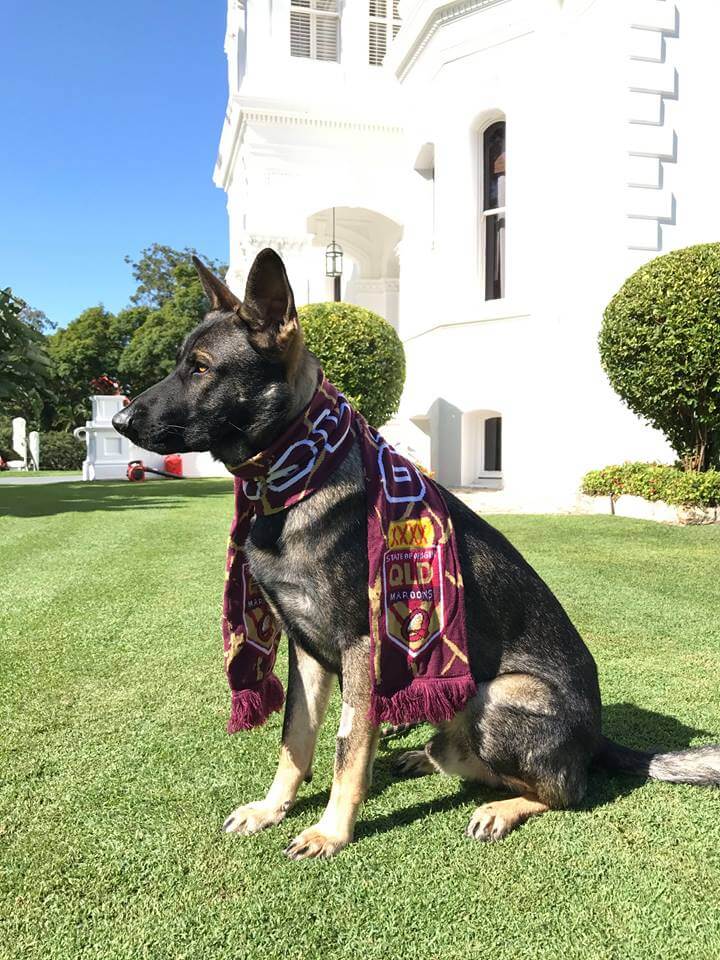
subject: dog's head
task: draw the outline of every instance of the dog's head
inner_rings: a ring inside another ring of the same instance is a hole
[[[240,463],[269,444],[297,411],[298,393],[315,373],[316,364],[304,346],[293,295],[282,260],[272,249],[260,251],[249,273],[244,300],[238,299],[223,282],[213,275],[197,258],[193,259],[212,307],[201,323],[188,335],[179,350],[175,370],[164,379],[141,394],[113,418],[114,427],[140,447],[163,454],[209,450],[219,461]]]

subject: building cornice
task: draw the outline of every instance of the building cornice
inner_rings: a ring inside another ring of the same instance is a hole
[[[405,22],[392,46],[386,61],[397,77],[402,82],[431,40],[442,26],[485,9],[509,2],[511,0],[455,0],[449,3],[439,4],[430,0],[422,0],[413,10],[409,19]]]
[[[236,156],[245,131],[249,124],[279,127],[302,127],[353,131],[363,133],[372,133],[395,137],[401,136],[405,129],[393,119],[378,119],[349,113],[346,107],[329,105],[311,112],[300,106],[277,105],[270,101],[234,95],[229,101],[215,169],[214,180],[217,186],[227,190],[235,163]]]
[[[353,108],[347,102],[329,103],[308,109],[306,104],[288,104],[287,100],[279,101],[263,98],[238,95],[233,98],[233,112],[239,111],[246,122],[282,126],[332,127],[340,129],[383,132],[398,134],[403,133],[403,128],[393,116],[371,116],[364,112],[353,112]]]

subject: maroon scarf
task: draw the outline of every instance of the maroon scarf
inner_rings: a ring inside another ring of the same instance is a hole
[[[283,687],[273,671],[281,627],[250,572],[243,548],[254,514],[269,515],[286,509],[315,492],[345,457],[357,438],[362,454],[367,495],[368,582],[372,687],[371,718],[377,723],[443,722],[452,718],[476,691],[468,662],[462,578],[452,523],[439,487],[408,460],[397,454],[329,382],[322,377],[306,410],[271,447],[231,470],[235,475],[236,510],[228,547],[223,615],[225,667],[232,694],[229,733],[258,726],[283,705]]]

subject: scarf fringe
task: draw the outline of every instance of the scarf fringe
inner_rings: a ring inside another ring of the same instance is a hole
[[[394,725],[425,722],[437,724],[449,721],[464,708],[467,703],[476,693],[476,683],[470,675],[456,678],[439,679],[435,678],[417,678],[410,685],[386,696],[373,692],[369,715],[369,719],[375,724],[388,723]]]
[[[282,684],[274,673],[270,673],[257,686],[233,691],[232,698],[231,713],[227,728],[229,734],[254,728],[262,725],[272,713],[277,712],[282,708],[284,701],[284,693]]]

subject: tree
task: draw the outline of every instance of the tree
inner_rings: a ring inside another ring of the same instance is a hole
[[[320,303],[301,307],[298,312],[307,345],[320,361],[328,378],[337,385],[371,425],[382,426],[397,411],[405,379],[405,359],[403,346],[395,330],[386,320],[369,310],[346,303]]]
[[[192,255],[201,256],[194,248],[187,247],[181,250],[157,243],[143,249],[139,258],[136,262],[129,256],[125,256],[125,262],[132,266],[133,275],[138,284],[137,290],[131,298],[131,303],[148,307],[152,309],[159,309],[172,298],[176,290],[178,277],[174,270],[180,266],[192,266]],[[221,274],[226,271],[227,267],[218,261],[201,257],[215,273]]]
[[[90,415],[91,381],[103,376],[119,381],[125,393],[135,395],[162,377],[173,368],[177,349],[186,334],[201,321],[209,306],[190,258],[194,251],[189,248],[179,251],[157,244],[145,249],[137,263],[127,258],[139,283],[132,305],[114,314],[99,305],[85,310],[65,328],[57,331],[47,338],[48,350],[52,361],[55,390],[54,399],[45,406],[41,418],[42,429],[70,430]]]
[[[71,429],[90,415],[90,381],[104,375],[118,380],[120,356],[148,315],[149,309],[142,307],[129,308],[114,315],[99,304],[84,311],[64,329],[59,330],[47,338],[48,350],[52,360],[55,383],[55,397],[50,414],[44,417],[46,424],[63,429]]]
[[[0,290],[0,402],[5,410],[24,414],[26,417],[37,413],[48,390],[48,380],[51,368],[42,334],[22,316],[28,304],[13,295],[11,289]]]
[[[703,471],[718,463],[720,456],[720,244],[703,244],[672,252],[648,262],[629,278],[607,307],[599,339],[601,361],[613,387],[632,410],[666,435],[687,470]]]
[[[25,303],[20,314],[22,321],[39,333],[46,334],[56,329],[57,325],[50,320],[43,311],[35,309]]]
[[[180,262],[172,270],[174,290],[172,296],[164,302],[160,309],[148,313],[142,325],[138,327],[122,354],[119,363],[119,372],[121,379],[130,383],[135,394],[139,393],[165,376],[174,368],[177,351],[186,335],[202,320],[210,306],[194,267]]]

